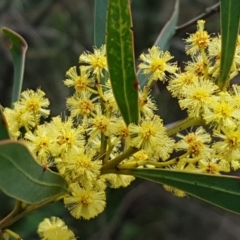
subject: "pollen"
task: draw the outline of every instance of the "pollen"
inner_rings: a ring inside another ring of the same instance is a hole
[[[204,74],[204,63],[201,61],[199,61],[195,63],[194,68],[195,69],[193,69],[196,75],[199,76],[203,76]]]
[[[206,99],[207,98],[209,97],[209,93],[204,89],[199,88],[198,90],[197,88],[193,94],[193,98],[199,101],[204,102]]]
[[[185,139],[188,144],[189,144],[188,151],[190,155],[197,156],[199,155],[201,151],[204,147],[204,143],[202,141],[198,141],[197,138],[197,136],[193,133],[191,133],[187,135]]]
[[[106,132],[109,125],[109,121],[110,122],[108,118],[103,115],[99,116],[97,116],[94,120],[94,121],[93,125],[100,131],[103,133]]]
[[[227,118],[232,116],[233,111],[232,107],[227,104],[228,103],[222,102],[224,103],[220,103],[214,110],[215,114],[222,116],[223,118]]]
[[[82,115],[89,115],[93,109],[94,107],[94,105],[91,100],[83,100],[83,101],[79,103],[79,109],[81,109]]]
[[[31,98],[33,99],[29,99],[26,101],[26,105],[27,109],[28,109],[32,112],[38,112],[40,108],[40,104],[39,99],[35,98]]]
[[[234,148],[239,147],[240,143],[240,133],[238,132],[233,132],[230,136],[230,133],[227,139],[226,137],[226,141],[228,145],[230,148]]]
[[[152,72],[159,71],[161,72],[165,71],[166,66],[166,62],[162,59],[154,59],[150,65],[150,67]]]
[[[86,67],[88,71],[89,72],[96,76],[102,75],[102,72],[104,69],[107,70],[106,50],[106,47],[107,46],[103,45],[99,48],[94,48],[94,52],[92,53],[84,52],[84,53],[80,55],[79,59],[81,63],[84,63],[88,65]]]
[[[49,146],[49,142],[50,144],[49,139],[47,136],[43,136],[42,139],[41,137],[38,145],[38,148],[48,148]]]
[[[193,44],[199,48],[199,49],[207,47],[209,43],[209,36],[207,32],[205,31],[197,31],[193,37]]]
[[[84,206],[90,206],[88,205],[93,203],[93,200],[89,194],[85,193],[85,196],[84,194],[80,200],[80,203]]]
[[[175,63],[169,63],[169,61],[174,57],[172,56],[171,56],[169,52],[163,52],[159,47],[155,46],[154,46],[150,49],[148,49],[148,53],[146,54],[141,54],[139,59],[143,62],[139,64],[139,68],[143,70],[143,74],[147,74],[146,75],[150,74],[149,79],[150,83],[155,80],[159,80],[164,82],[167,78],[166,73],[167,72],[171,74],[175,73],[178,69]]]
[[[93,57],[92,60],[92,66],[94,69],[98,69],[96,68],[102,69],[106,67],[107,66],[106,61],[106,57],[102,56],[96,56],[98,57]]]
[[[197,141],[189,145],[189,151],[190,155],[197,156],[200,154],[202,149],[203,149],[204,145],[202,142]]]
[[[77,168],[81,168],[87,170],[91,170],[93,164],[91,160],[89,158],[82,156],[82,157],[81,159],[77,158],[76,162],[76,166]]]
[[[87,71],[87,67],[85,66],[80,66],[79,70],[80,74],[77,73],[77,68],[75,67],[71,67],[66,73],[66,80],[64,80],[64,84],[69,87],[74,87],[77,92],[80,92],[85,91],[90,87],[94,85],[94,83],[93,79]]]
[[[69,133],[63,136],[60,136],[56,139],[58,139],[57,143],[60,145],[66,144],[68,145],[72,145],[75,141],[75,136],[74,138],[73,134]]]
[[[218,164],[210,162],[206,165],[205,171],[206,173],[211,174],[217,174],[219,172],[219,168]]]
[[[188,143],[192,143],[196,141],[196,137],[195,133],[192,133],[188,134],[185,138],[186,142]]]
[[[147,124],[143,126],[142,130],[142,134],[141,134],[144,139],[147,140],[152,136],[155,136],[156,135],[156,131],[152,125],[151,124]]]
[[[87,79],[79,76],[74,79],[75,85],[75,87],[76,91],[82,91],[87,89],[88,81]]]

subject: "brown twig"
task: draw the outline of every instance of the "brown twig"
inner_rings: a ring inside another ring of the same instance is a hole
[[[204,12],[196,17],[181,25],[176,27],[176,30],[175,35],[180,31],[181,31],[187,28],[192,25],[195,25],[198,20],[202,19],[206,19],[212,15],[220,11],[220,3],[221,2],[217,3],[205,9],[205,12]]]

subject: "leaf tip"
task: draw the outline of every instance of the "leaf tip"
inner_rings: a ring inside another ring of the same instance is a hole
[[[10,40],[10,44],[12,45],[9,46],[10,50],[13,46],[13,45],[17,45],[19,47],[23,49],[27,49],[28,47],[28,45],[24,38],[19,34],[13,30],[9,28],[5,27],[4,28],[3,26],[2,31],[6,37],[7,36]]]

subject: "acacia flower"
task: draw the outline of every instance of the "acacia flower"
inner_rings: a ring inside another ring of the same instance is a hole
[[[233,99],[234,106],[235,108],[240,109],[240,86],[235,84],[232,85],[233,96],[234,100]]]
[[[213,38],[211,42],[209,43],[208,50],[209,53],[207,54],[212,58],[214,58],[216,62],[215,61],[215,66],[217,69],[217,71],[215,71],[215,75],[219,74],[219,68],[221,56],[221,36],[220,36]],[[240,46],[239,42],[240,38],[238,37],[237,43],[233,60],[233,63],[231,71],[235,71],[234,70],[239,68],[240,64]]]
[[[200,158],[198,157],[205,158],[209,158],[211,155],[213,151],[208,145],[211,141],[211,135],[206,132],[204,128],[200,127],[194,132],[189,133],[185,136],[181,134],[177,134],[177,137],[179,137],[183,140],[178,141],[175,145],[175,149],[178,151],[181,150],[185,150],[190,158]]]
[[[235,54],[234,59],[234,63],[236,63],[236,65],[239,69],[240,63],[240,35],[238,35],[236,46]]]
[[[106,173],[105,178],[110,184],[110,187],[116,189],[121,187],[125,187],[129,186],[132,181],[135,180],[135,177],[131,176],[124,175],[118,174],[107,174]]]
[[[72,117],[80,117],[78,116],[85,117],[89,117],[94,109],[94,99],[91,98],[91,93],[87,91],[83,91],[81,92],[75,92],[73,96],[68,98],[66,102],[66,104],[70,112]]]
[[[104,45],[103,45],[99,48],[93,48],[93,53],[88,52],[84,52],[84,53],[80,55],[79,60],[80,63],[86,63],[90,65],[86,66],[87,71],[89,71],[98,76],[102,75],[102,72],[104,69],[107,70],[106,50],[106,46]]]
[[[196,166],[196,162],[200,159],[198,158],[192,158],[191,156],[187,156],[183,155],[185,156],[181,157],[180,158],[175,165],[170,166],[169,168],[177,171],[193,172],[197,172],[199,171]]]
[[[166,71],[167,72],[172,74],[176,72],[178,68],[177,68],[176,64],[170,63],[167,62],[173,58],[173,56],[171,56],[169,52],[163,52],[158,46],[154,46],[150,49],[148,49],[149,54],[144,54],[144,53],[140,55],[140,59],[144,62],[139,64],[139,68],[143,70],[143,74],[150,74],[149,81],[151,82],[155,80],[165,81],[167,79],[166,75]]]
[[[198,166],[202,173],[213,174],[219,174],[219,171],[221,171],[220,167],[218,163],[219,160],[217,159],[210,159],[212,160],[207,159],[203,159],[199,161]]]
[[[216,152],[217,155],[226,160],[230,162],[233,161],[240,161],[240,131],[239,129],[237,130],[229,130],[224,132],[224,134],[222,133],[216,133],[214,136],[218,138],[219,140],[213,144],[213,148]]]
[[[74,183],[70,185],[70,193],[68,194],[64,197],[64,203],[70,212],[72,216],[76,218],[77,219],[82,218],[87,219],[87,220],[95,217],[101,213],[104,209],[106,205],[106,195],[104,190],[100,190],[96,191],[94,189],[88,188],[87,189],[83,188],[77,183]]]
[[[186,195],[187,194],[183,191],[179,189],[172,187],[168,185],[163,184],[163,187],[166,191],[170,192],[174,195],[178,197],[185,197]]]
[[[112,113],[120,115],[119,114],[120,112],[116,101],[114,95],[112,91],[112,89],[109,89],[104,92],[104,104],[106,108],[106,111],[110,113],[110,114]]]
[[[49,157],[51,156],[52,144],[52,138],[51,129],[48,128],[47,125],[39,125],[35,131],[34,132],[29,131],[25,134],[24,139],[28,141],[25,141],[26,144],[32,153],[35,154],[36,157],[40,164],[44,164],[44,165],[49,163]]]
[[[120,137],[124,139],[129,137],[129,132],[128,128],[123,120],[124,119],[119,119],[117,118],[113,120],[111,128],[111,133],[117,136],[122,136]]]
[[[235,170],[232,163],[235,161],[231,161],[231,163],[220,156],[215,156],[218,158],[219,158],[218,164],[219,166],[220,171],[223,172],[230,172],[232,167],[233,170]]]
[[[193,84],[193,83],[198,81],[198,77],[192,72],[187,72],[189,71],[181,73],[176,73],[174,77],[169,81],[169,86],[168,84],[167,88],[171,93],[173,97],[182,98],[182,90],[184,86],[188,86]]]
[[[77,92],[79,92],[89,90],[89,87],[92,87],[94,84],[94,80],[90,77],[90,73],[86,70],[89,69],[85,66],[81,66],[79,67],[80,71],[79,75],[77,72],[76,66],[72,67],[66,72],[66,80],[64,80],[64,84],[69,87],[71,87],[73,86]]]
[[[83,148],[85,142],[83,134],[83,130],[81,126],[76,127],[78,128],[73,127],[73,122],[72,118],[68,118],[66,121],[62,121],[60,117],[60,116],[53,118],[49,125],[49,129],[50,128],[52,133],[54,146],[52,151],[54,156],[55,155],[61,155],[66,153],[66,152],[71,150],[76,151]]]
[[[236,170],[240,169],[240,161],[233,161],[235,160],[231,161],[231,165],[232,169],[236,171]]]
[[[188,61],[185,67],[185,71],[188,72],[192,73],[197,76],[199,77],[203,77],[205,73],[205,64],[201,55],[196,55],[198,56],[192,56],[192,61]]]
[[[211,82],[202,78],[199,78],[198,81],[194,82],[193,84],[188,86],[184,86],[182,90],[182,94],[185,98],[179,100],[179,104],[182,109],[187,109],[189,116],[194,118],[201,117],[204,112],[209,108],[209,104],[212,100],[212,95],[215,93],[219,90],[218,86]]]
[[[192,55],[196,54],[197,52],[202,50],[206,48],[208,46],[210,39],[210,37],[206,30],[205,32],[204,30],[204,26],[205,22],[204,20],[199,20],[197,23],[197,29],[198,29],[196,33],[190,35],[186,40],[186,53]]]
[[[217,131],[227,129],[233,129],[235,128],[237,123],[240,119],[240,109],[235,108],[235,99],[231,95],[226,92],[220,92],[218,96],[214,96],[209,104],[209,109],[204,114],[204,118],[206,122],[206,123],[210,123]]]
[[[116,146],[117,148],[117,144],[121,142],[121,140],[124,141],[124,147],[125,149],[129,146],[130,136],[128,128],[122,118],[116,118],[112,119],[112,124],[110,126],[110,133],[117,137],[111,137],[111,140],[112,144]]]
[[[103,114],[102,113],[101,107],[99,105],[95,105],[94,117],[88,119],[89,128],[86,130],[89,132],[91,139],[92,139],[96,138],[99,134],[103,133],[106,136],[108,136],[110,132],[109,131],[110,129],[111,119]]]
[[[154,116],[154,113],[157,109],[157,107],[155,102],[151,97],[149,92],[147,98],[146,98],[144,93],[143,91],[139,91],[139,99],[138,101],[139,105],[139,109],[142,114],[144,114],[144,116],[149,117],[150,117],[150,118]]]
[[[149,157],[147,153],[145,151],[141,150],[139,151],[132,156],[131,161],[133,162],[137,162],[146,161]]]
[[[210,58],[215,59],[216,63],[215,64],[217,63],[218,64],[220,63],[221,53],[221,36],[218,36],[214,38],[210,41],[208,48],[208,54]]]
[[[157,147],[163,140],[163,138],[166,134],[162,121],[156,114],[152,119],[142,119],[139,125],[133,124],[132,122],[129,126],[130,140],[130,145],[139,149],[141,149],[140,148],[148,153],[152,154],[155,151],[161,151],[161,149],[156,149],[156,145]]]
[[[69,152],[65,157],[64,161],[65,171],[71,181],[75,182],[77,181],[81,183],[84,187],[86,182],[91,182],[95,181],[100,174],[100,170],[103,163],[99,160],[92,160],[96,154],[97,153],[93,150],[88,148],[89,149],[81,149],[76,152],[74,151]]]
[[[87,189],[90,188],[94,187],[94,190],[97,191],[102,191],[106,190],[107,186],[105,175],[100,175],[98,178],[90,182],[88,180],[85,185]]]
[[[162,136],[162,140],[156,145],[156,149],[160,149],[155,151],[154,152],[152,155],[153,158],[157,160],[161,160],[163,161],[167,160],[170,156],[170,153],[172,153],[174,148],[175,141],[174,140],[170,138],[166,135],[166,134]]]
[[[68,228],[65,224],[60,218],[56,217],[52,217],[49,219],[50,218],[46,218],[39,224],[38,229],[38,233],[41,239],[44,240],[76,240],[76,239],[73,232],[70,230]]]
[[[35,123],[33,114],[30,112],[22,108],[18,102],[14,103],[14,109],[6,108],[4,110],[4,114],[6,118],[8,125],[9,130],[11,135],[14,139],[17,139],[20,135],[20,131],[18,130],[22,127],[24,127],[26,131],[27,131],[32,128],[35,127]]]
[[[45,99],[45,94],[42,90],[38,89],[37,90],[35,93],[33,90],[27,90],[21,93],[19,103],[26,111],[31,112],[35,116],[39,114],[41,116],[46,117],[49,115],[50,111],[46,109],[49,105],[49,101],[46,97]]]

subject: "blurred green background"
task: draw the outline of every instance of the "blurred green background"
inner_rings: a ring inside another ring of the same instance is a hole
[[[193,240],[238,240],[240,235],[240,217],[191,197],[178,198],[165,191],[162,186],[137,179],[129,188],[116,190],[107,190],[107,206],[106,211],[96,218],[90,221],[77,220],[72,218],[61,203],[51,204],[31,214],[15,224],[12,229],[16,231],[25,239],[38,239],[36,232],[38,223],[46,217],[57,216],[63,218],[79,239],[90,240],[128,240],[135,239],[142,240],[146,239],[153,240]],[[93,41],[93,24],[94,0],[44,0],[40,1],[26,0],[0,0],[0,27],[8,27],[20,33],[26,40],[29,46],[27,54],[23,89],[35,89],[40,86],[46,93],[51,103],[51,115],[55,116],[65,110],[65,101],[70,92],[63,84],[65,73],[71,66],[78,65],[78,57],[85,50],[92,51]],[[132,0],[132,6],[135,42],[135,56],[137,57],[153,44],[160,31],[171,15],[174,5],[174,0]],[[1,58],[0,73],[0,104],[7,107],[10,103],[13,74],[12,60],[3,35],[0,34],[0,54]],[[176,102],[166,91],[164,85],[156,84],[152,89],[159,107],[159,113],[167,124],[184,117],[185,113],[180,111]],[[179,25],[188,21],[200,14],[208,7],[219,1],[213,0],[181,0],[180,7]],[[194,25],[176,33],[172,41],[170,51],[181,66],[188,59],[184,54],[184,47],[183,38],[187,38],[187,34],[196,30]],[[219,13],[215,13],[207,19],[206,27],[209,32],[219,33]],[[0,218],[6,215],[13,205],[13,201],[0,193]]]

